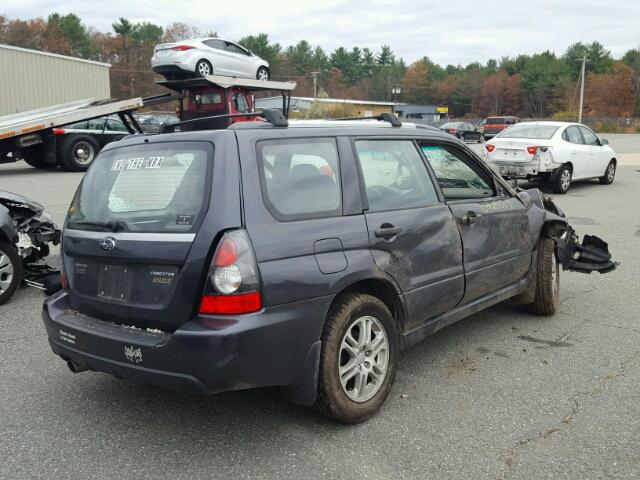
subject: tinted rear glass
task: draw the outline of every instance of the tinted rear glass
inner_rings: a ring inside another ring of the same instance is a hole
[[[461,124],[459,123],[444,123],[440,128],[444,129],[455,128],[459,128]]]
[[[514,125],[505,130],[498,135],[499,138],[514,138],[537,139],[551,139],[559,127],[544,125]]]
[[[207,204],[204,200],[211,168],[209,160],[214,152],[210,144],[191,142],[149,144],[116,149],[103,152],[89,169],[77,191],[67,216],[66,228],[105,231],[152,232],[191,232],[197,227]]]
[[[505,118],[503,117],[494,117],[492,118],[487,118],[486,123],[488,125],[493,125],[504,124],[505,122]]]
[[[258,157],[263,197],[273,216],[280,220],[294,220],[341,215],[341,196],[338,155],[335,138],[303,138],[301,139],[275,140],[258,142]]]

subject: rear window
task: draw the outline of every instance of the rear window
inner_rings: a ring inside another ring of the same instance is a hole
[[[257,149],[262,192],[266,205],[274,217],[279,220],[296,220],[340,215],[342,210],[338,155],[335,138],[306,138],[302,139],[272,140],[258,142]]]
[[[513,138],[536,139],[551,139],[559,127],[546,125],[514,125],[500,133],[497,137],[502,138]]]
[[[486,123],[488,125],[492,125],[505,124],[505,118],[503,117],[494,117],[490,118],[487,118]]]
[[[193,232],[201,220],[206,204],[204,200],[211,168],[208,159],[212,157],[213,149],[209,144],[191,142],[150,144],[116,149],[103,152],[88,171],[77,191],[67,216],[67,228],[103,231],[152,232]]]

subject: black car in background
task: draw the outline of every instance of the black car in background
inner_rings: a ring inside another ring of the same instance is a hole
[[[455,136],[463,141],[474,141],[481,143],[483,139],[481,131],[470,122],[450,122],[442,125],[440,129]]]
[[[25,158],[26,162],[39,168],[55,168],[59,165],[69,171],[86,171],[102,148],[109,143],[130,134],[123,122],[119,119],[114,117],[103,117],[79,122],[62,127],[53,129],[56,139],[56,152],[57,162],[48,164],[35,159],[36,165],[33,165],[34,159]]]

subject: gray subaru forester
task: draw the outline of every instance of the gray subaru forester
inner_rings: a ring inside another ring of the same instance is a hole
[[[91,370],[164,387],[206,393],[278,385],[293,402],[316,406],[325,414],[345,422],[361,422],[377,412],[391,390],[401,350],[452,323],[508,298],[536,314],[551,315],[559,308],[560,269],[607,272],[615,268],[605,241],[587,235],[581,244],[560,210],[537,190],[514,190],[462,143],[435,129],[400,123],[388,114],[375,120],[274,122],[264,121],[237,123],[227,129],[130,136],[105,148],[86,174],[69,209],[62,240],[63,290],[45,301],[43,316],[51,347],[74,372]]]

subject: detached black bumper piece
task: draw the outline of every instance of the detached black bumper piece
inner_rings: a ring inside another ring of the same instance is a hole
[[[573,229],[569,225],[566,234],[558,238],[554,238],[557,246],[557,251],[558,259],[564,270],[574,271],[589,274],[594,271],[601,273],[607,273],[616,269],[619,263],[613,260],[608,249],[608,244],[597,236],[589,235],[584,236],[582,243],[578,243],[578,238]]]

